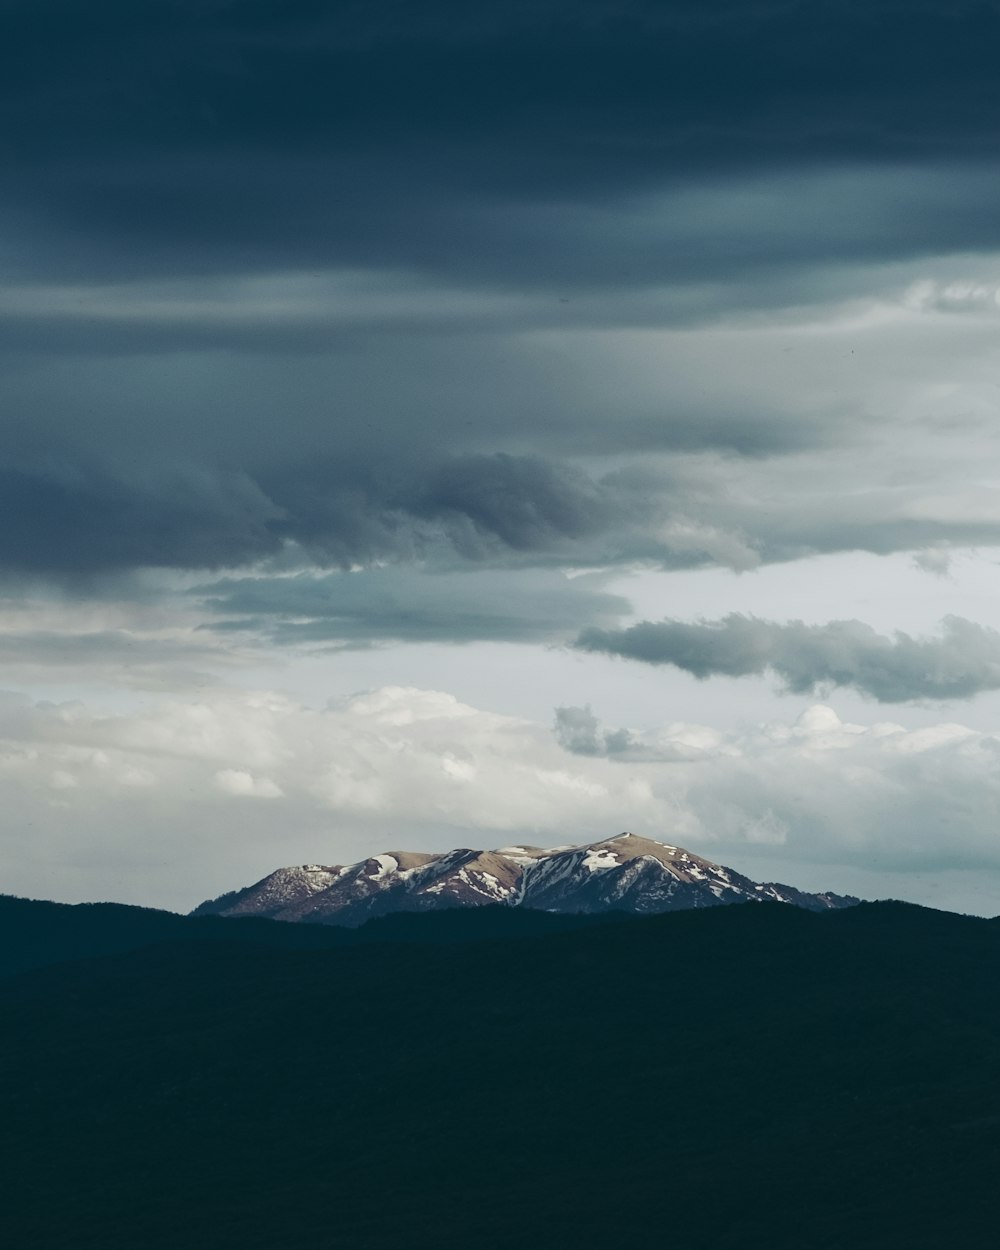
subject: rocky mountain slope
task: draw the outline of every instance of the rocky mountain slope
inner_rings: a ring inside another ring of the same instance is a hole
[[[374,917],[402,911],[425,911],[492,904],[563,913],[633,912],[646,914],[764,900],[783,902],[818,911],[853,905],[859,900],[828,893],[810,894],[782,884],[756,883],[734,871],[678,847],[626,833],[584,846],[565,846],[546,850],[528,846],[510,846],[492,851],[458,849],[442,854],[388,852],[349,866],[306,865],[279,869],[255,884],[201,904],[192,915],[259,916],[288,921],[356,926]]]

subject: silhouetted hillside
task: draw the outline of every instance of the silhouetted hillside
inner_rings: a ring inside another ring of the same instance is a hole
[[[225,924],[213,918],[191,918],[164,911],[107,903],[70,905],[0,896],[0,976],[63,961],[120,953],[163,942],[185,941],[246,943],[294,949],[331,947],[337,944],[339,933],[332,929],[324,937],[313,934],[304,936],[292,927],[254,919]]]
[[[222,943],[288,950],[330,949],[376,941],[457,942],[564,932],[626,918],[622,916],[560,916],[527,910],[514,911],[500,906],[479,908],[475,914],[458,910],[421,917],[403,914],[372,920],[358,929],[291,925],[253,917],[226,919],[215,916],[185,916],[158,910],[109,903],[69,905],[0,895],[0,977],[59,962],[127,952],[163,943],[186,942]]]
[[[199,938],[49,967],[1,981],[0,1146],[8,1160],[0,1234],[10,1246],[194,1250],[419,1247],[674,1247],[680,1250],[926,1250],[991,1243],[998,1210],[994,1184],[1000,1157],[1000,925],[897,904],[870,904],[820,915],[781,905],[756,904],[666,915],[548,934],[457,939],[440,928],[472,916],[393,917],[357,943],[332,949],[292,950]],[[275,925],[261,932],[325,935],[331,930]],[[411,941],[432,918],[439,939]]]

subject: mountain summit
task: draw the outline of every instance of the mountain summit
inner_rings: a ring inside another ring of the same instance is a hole
[[[394,913],[489,905],[521,906],[550,912],[593,913],[612,911],[655,913],[754,901],[778,901],[818,911],[855,905],[859,900],[830,893],[810,894],[782,884],[754,882],[739,873],[680,848],[624,832],[615,837],[585,845],[547,849],[518,845],[487,851],[457,849],[441,854],[390,851],[349,866],[306,865],[279,869],[257,883],[200,904],[192,915],[259,916],[285,921],[355,926],[375,917]]]

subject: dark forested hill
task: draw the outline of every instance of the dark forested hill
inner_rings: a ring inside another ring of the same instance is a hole
[[[308,1250],[318,1247],[634,1247],[906,1250],[990,1244],[995,1237],[1000,1136],[1000,934],[997,924],[894,904],[872,904],[821,914],[766,903],[666,915],[545,933],[516,927],[537,922],[516,913],[398,917],[362,939],[344,939],[334,931],[256,922],[262,935],[322,934],[329,948],[295,949],[235,939],[231,919],[107,955],[37,968],[1,979],[0,1143],[3,1159],[0,1239],[17,1247]]]
[[[553,915],[535,911],[513,912],[498,906],[478,909],[474,915],[454,910],[418,918],[404,914],[381,917],[353,931],[331,925],[322,928],[279,923],[256,917],[226,919],[216,916],[184,916],[169,912],[111,903],[69,905],[0,895],[0,977],[50,964],[132,951],[161,943],[190,943],[243,945],[284,950],[328,950],[343,946],[388,941],[429,943],[465,941],[564,932],[625,919],[614,913],[597,916]]]

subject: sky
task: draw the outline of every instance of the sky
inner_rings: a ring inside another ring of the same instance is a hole
[[[183,910],[289,863],[344,863],[385,850],[587,842],[627,829],[686,847],[755,877],[990,915],[1000,913],[1000,104],[1000,5],[992,0],[513,0],[485,7],[450,0],[0,0],[0,890],[67,901],[106,899]]]

